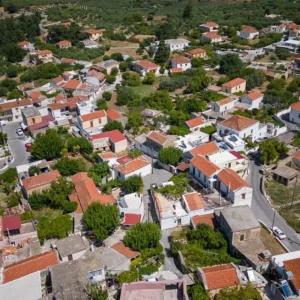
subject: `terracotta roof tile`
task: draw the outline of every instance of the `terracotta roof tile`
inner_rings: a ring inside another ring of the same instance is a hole
[[[2,103],[0,103],[0,107],[3,111],[8,110],[14,108],[30,105],[32,104],[32,101],[30,99],[26,98],[27,99],[23,99],[15,101],[6,101]]]
[[[222,99],[216,102],[219,106],[222,106],[232,102],[233,100],[229,97]]]
[[[259,98],[263,96],[263,94],[257,91],[252,91],[246,95],[252,100],[253,101],[254,101]]]
[[[192,49],[185,52],[188,54],[194,55],[199,54],[206,53],[206,50],[205,50],[201,48],[195,48],[197,49]]]
[[[105,159],[116,158],[117,156],[115,153],[111,152],[104,152],[100,153],[97,155],[103,159]]]
[[[286,271],[290,271],[292,272],[294,277],[293,277],[292,281],[294,284],[297,290],[299,290],[300,288],[300,258],[298,258],[289,260],[283,262],[286,269]]]
[[[258,121],[253,119],[237,115],[235,115],[231,117],[230,118],[219,123],[220,125],[234,130],[241,131],[257,123],[258,123]]]
[[[203,156],[198,155],[189,162],[193,165],[202,173],[206,176],[209,177],[210,177],[215,174],[218,170],[220,170],[218,166],[215,165],[215,164],[208,160]]]
[[[242,30],[243,32],[252,33],[258,33],[258,30],[255,28],[251,26],[242,26]]]
[[[190,153],[194,156],[199,155],[207,156],[205,155],[213,154],[219,151],[217,144],[213,141],[201,145],[191,150],[190,149]]]
[[[71,44],[71,42],[67,40],[61,40],[63,41],[59,41],[59,42],[55,44],[59,46],[63,45],[67,45]]]
[[[162,145],[170,138],[164,134],[157,131],[154,131],[150,132],[147,136],[147,138],[153,141],[158,144]]]
[[[116,143],[126,140],[126,138],[120,131],[116,129],[116,130],[109,131],[96,134],[90,137],[90,141],[96,140],[99,139],[109,139],[111,142]]]
[[[300,101],[298,101],[296,102],[291,104],[291,107],[292,109],[300,112]]]
[[[243,178],[234,171],[231,169],[222,169],[217,175],[217,176],[228,188],[230,184],[230,190],[235,191],[243,187],[251,187]]]
[[[117,242],[119,243],[114,244],[111,248],[123,255],[127,257],[128,258],[132,259],[137,257],[141,255],[141,253],[137,251],[132,250],[124,245],[125,244],[121,242]]]
[[[75,90],[81,86],[82,82],[80,80],[72,79],[68,81],[63,85],[64,90],[65,89],[68,89]]]
[[[141,215],[139,214],[135,214],[125,213],[123,224],[123,225],[127,225],[129,226],[141,223]]]
[[[148,60],[142,60],[142,61],[135,63],[138,65],[149,70],[153,69],[157,69],[161,66],[155,64]]]
[[[106,116],[106,114],[105,110],[102,110],[93,112],[83,115],[80,116],[80,117],[83,122],[92,120],[102,118]]]
[[[202,199],[198,193],[197,192],[193,192],[188,194],[183,195],[183,196],[185,199],[190,211],[194,211],[196,210],[203,209],[204,208],[204,204]]]
[[[192,221],[195,227],[199,224],[206,224],[210,226],[211,228],[215,228],[216,224],[214,213],[209,213],[211,214],[199,215],[192,217]]]
[[[106,110],[106,114],[109,119],[112,120],[117,120],[122,117],[122,114],[118,111],[114,109],[109,108],[109,109]]]
[[[203,33],[203,37],[204,36],[209,39],[216,39],[223,38],[215,32],[206,32],[208,33]]]
[[[30,44],[29,43],[28,41],[21,41],[23,42],[19,42],[18,45],[21,47],[23,47]]]
[[[177,64],[184,64],[189,63],[192,61],[188,58],[183,56],[179,56],[172,58],[172,61],[176,63]]]
[[[207,23],[203,24],[200,26],[207,27],[216,27],[219,25],[214,22],[209,22]]]
[[[6,283],[17,279],[35,272],[44,270],[51,266],[58,264],[59,262],[57,255],[55,251],[51,251],[49,252],[45,252],[45,253],[34,256],[13,264],[6,266],[3,273],[4,279],[3,283]]]
[[[52,81],[56,83],[56,84],[60,84],[58,83],[64,82],[64,78],[62,76],[58,76],[58,77],[52,79]]]
[[[18,215],[14,215],[12,216],[8,216],[3,218],[3,231],[7,231],[19,229],[21,228],[21,217]]]
[[[169,69],[170,73],[179,73],[183,72],[182,68],[173,68]]]
[[[234,286],[240,284],[235,267],[232,264],[228,263],[229,264],[225,264],[216,266],[202,268],[202,272],[204,273],[206,283],[208,290],[218,289],[223,288]]]
[[[204,123],[202,117],[199,117],[186,121],[185,122],[189,128],[193,128],[198,126]]]
[[[297,151],[293,157],[293,159],[298,160],[296,161],[300,161],[300,151]]]
[[[22,183],[25,189],[28,191],[35,188],[50,184],[51,183],[58,180],[58,178],[61,176],[60,173],[56,170],[45,173],[42,173],[38,175],[27,178],[22,180]]]
[[[49,122],[54,121],[54,118],[50,115],[46,115],[48,116],[42,116],[42,121],[38,123],[33,124],[29,126],[28,127],[29,130],[32,131],[48,127],[49,123]]]
[[[61,59],[62,63],[65,63],[72,64],[76,62],[76,60],[68,58],[63,58]]]
[[[124,164],[117,165],[114,169],[121,173],[121,174],[126,175],[130,174],[135,171],[139,170],[144,167],[150,164],[143,156],[141,156]]]
[[[36,53],[39,55],[47,55],[52,54],[52,51],[48,50],[40,50]]]
[[[232,88],[237,86],[246,82],[246,80],[241,78],[236,78],[228,82],[223,84],[222,86],[225,87]]]

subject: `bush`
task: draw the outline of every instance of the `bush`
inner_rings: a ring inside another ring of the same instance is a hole
[[[107,103],[108,102],[104,99],[98,99],[96,103],[98,110],[106,110],[108,108]]]
[[[132,175],[134,176],[131,176],[127,179],[125,180],[124,185],[126,189],[127,193],[131,194],[129,193],[141,192],[143,187],[143,181],[141,177],[137,175]]]
[[[168,134],[173,135],[184,136],[192,132],[186,127],[182,126],[171,126],[169,130],[168,129]]]
[[[183,159],[183,154],[182,150],[174,147],[168,147],[160,150],[158,154],[158,158],[161,162],[165,164],[169,164],[175,166]]]
[[[102,98],[103,99],[107,101],[110,101],[112,97],[112,93],[107,91],[105,91],[104,93],[103,91]]]
[[[29,175],[30,176],[34,176],[36,173],[37,175],[40,174],[40,168],[37,166],[31,166],[28,171]]]
[[[113,84],[116,80],[116,77],[112,75],[108,75],[106,78],[106,82],[109,84]]]
[[[123,133],[124,131],[124,129],[122,123],[121,123],[117,121],[111,121],[113,122],[108,123],[104,126],[102,131],[105,132],[107,131],[118,130]]]
[[[148,72],[145,77],[143,81],[143,84],[152,85],[155,81],[156,78],[154,73],[150,72]]]
[[[125,245],[135,250],[140,251],[144,249],[157,247],[158,244],[161,237],[161,231],[158,225],[154,223],[140,223],[142,224],[137,224],[132,227],[129,231],[127,231],[124,239]]]
[[[70,176],[75,174],[81,172],[85,171],[85,164],[83,160],[84,159],[72,159],[65,157],[61,158],[56,162],[56,163],[53,168],[59,171],[62,176]]]

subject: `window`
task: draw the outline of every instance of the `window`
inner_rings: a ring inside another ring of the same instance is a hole
[[[252,128],[251,133],[253,133],[253,129]]]
[[[245,239],[245,235],[243,234],[241,234],[239,239],[240,241],[244,241]]]
[[[231,163],[228,163],[228,168],[231,168]]]
[[[90,127],[93,127],[93,121],[90,121]]]
[[[35,124],[36,123],[35,118],[32,118],[32,123]]]
[[[244,194],[246,193],[242,194],[242,199],[245,199],[246,198],[246,194]]]
[[[99,124],[103,123],[102,122],[101,117],[99,120],[98,118]]]
[[[181,225],[181,219],[178,219],[178,225]]]

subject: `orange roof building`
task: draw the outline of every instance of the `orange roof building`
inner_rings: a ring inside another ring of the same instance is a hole
[[[71,42],[66,40],[61,40],[63,41],[58,41],[60,42],[56,43],[56,46],[60,49],[66,49],[72,47],[72,46]]]
[[[81,172],[76,174],[71,177],[72,182],[74,183],[75,189],[73,193],[68,196],[70,200],[78,203],[76,213],[83,213],[87,209],[89,205],[95,202],[98,202],[102,204],[116,204],[116,199],[111,195],[101,194],[98,190],[92,178],[88,177],[87,172]]]
[[[242,133],[246,130],[250,128],[254,125],[259,125],[259,121],[249,118],[243,116],[235,115],[228,119],[221,122],[217,124],[218,132],[227,130],[228,133],[235,133],[237,134],[242,132]],[[243,138],[247,136],[247,133],[245,136],[241,136],[239,137]],[[253,132],[249,131],[251,132],[249,133],[255,133]],[[223,131],[221,134],[222,135]]]
[[[75,90],[79,88],[82,84],[82,82],[80,80],[72,79],[68,81],[63,85],[63,87],[61,88],[68,90]]]
[[[51,252],[46,252],[42,254],[37,255],[18,262],[4,267],[3,276],[3,283],[7,283],[14,280],[38,271],[42,271],[54,265],[59,264],[58,256],[55,251],[49,251]]]
[[[234,192],[241,188],[246,187],[251,188],[251,186],[239,175],[233,170],[231,169],[222,169],[217,175],[218,180],[220,180],[229,190]]]
[[[202,125],[204,124],[204,122],[202,118],[203,117],[199,117],[186,121],[185,122],[186,126],[191,130],[194,130],[198,128]]]
[[[240,281],[238,277],[236,268],[233,264],[229,263],[227,264],[226,264],[214,266],[202,268],[198,268],[198,273],[200,281],[202,282],[206,290],[210,290],[208,291],[215,290],[236,286],[240,284]]]
[[[211,107],[212,111],[219,112],[224,112],[229,110],[233,108],[235,103],[232,98],[228,97],[227,97],[218,101],[212,102],[211,103]]]
[[[186,206],[189,211],[189,212],[193,212],[197,211],[202,210],[204,209],[204,205],[203,200],[197,192],[193,192],[183,195],[182,197],[185,202]]]
[[[141,253],[137,251],[135,251],[125,246],[124,243],[120,242],[119,242],[115,244],[111,247],[111,248],[123,255],[130,259],[133,259],[141,255]]]
[[[265,95],[257,91],[252,91],[247,94],[241,97],[241,102],[249,105],[250,107],[250,109],[259,108],[261,102],[262,102],[264,96]]]
[[[197,155],[189,162],[192,166],[192,174],[202,182],[204,183],[206,187],[210,187],[210,182],[207,180],[213,176],[220,170],[218,166],[217,166],[213,163],[203,156]]]
[[[200,28],[207,29],[211,31],[220,27],[219,26],[217,23],[211,21],[204,24],[202,24],[201,23]]]
[[[223,84],[222,86],[222,90],[223,92],[232,93],[244,92],[246,89],[246,80],[241,78],[236,78],[228,82]]]
[[[155,64],[148,60],[143,60],[138,62],[137,62],[135,66],[136,70],[140,73],[142,72],[140,71],[144,71],[145,73],[150,72],[156,73],[159,70],[160,66]]]
[[[204,224],[208,225],[212,228],[214,229],[216,226],[216,222],[215,218],[214,213],[210,213],[208,214],[192,216],[191,221],[193,228],[196,228],[198,224]]]
[[[197,49],[192,49],[185,52],[185,54],[189,59],[196,58],[207,58],[207,54],[206,50],[205,50],[201,48],[195,48]]]
[[[217,32],[213,31],[209,32],[207,32],[202,34],[202,37],[206,39],[208,39],[212,42],[210,43],[215,43],[222,42],[224,39],[223,40],[222,36],[218,35]]]
[[[219,148],[216,143],[217,142],[212,141],[201,145],[200,145],[193,149],[189,151],[190,155],[193,157],[200,155],[204,156],[213,154],[219,152]]]
[[[106,113],[105,110],[100,110],[98,111],[92,112],[87,114],[81,115],[80,118],[82,122],[91,121],[97,119],[106,117]]]

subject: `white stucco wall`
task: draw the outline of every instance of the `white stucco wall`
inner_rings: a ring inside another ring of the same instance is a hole
[[[292,107],[291,109],[289,118],[291,122],[298,124],[300,123],[300,112],[295,110]]]

